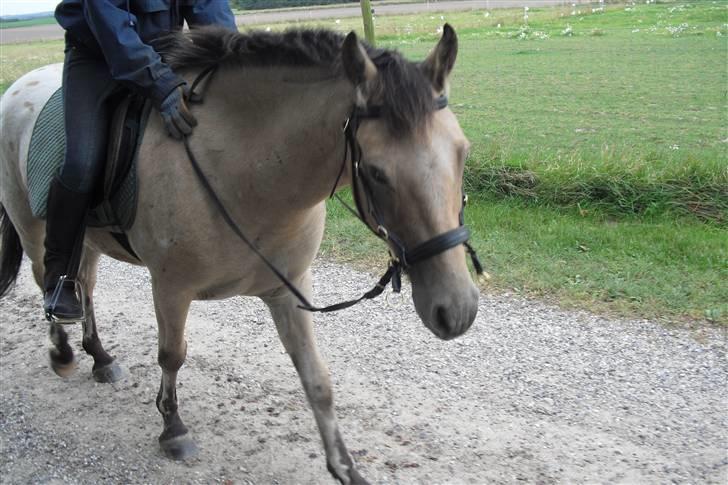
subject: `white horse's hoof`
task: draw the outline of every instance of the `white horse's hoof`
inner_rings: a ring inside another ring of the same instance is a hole
[[[50,349],[49,354],[51,367],[53,370],[59,377],[64,378],[71,376],[76,370],[78,366],[74,356],[71,361],[67,363],[61,362],[55,354],[58,352],[54,349]]]

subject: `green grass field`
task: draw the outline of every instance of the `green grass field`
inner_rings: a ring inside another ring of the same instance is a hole
[[[56,22],[54,17],[51,16],[47,17],[33,19],[14,21],[0,21],[0,29],[8,29],[22,27],[29,27],[39,25],[43,25],[52,24]]]
[[[474,231],[474,243],[493,278],[486,286],[493,291],[514,291],[573,306],[626,315],[682,320],[724,322],[728,319],[728,104],[728,6],[718,1],[639,3],[608,5],[605,11],[580,8],[531,9],[526,20],[522,9],[376,18],[379,45],[398,48],[414,59],[422,59],[437,39],[443,21],[451,22],[460,36],[460,53],[452,82],[451,105],[473,145],[466,171],[466,185],[472,197],[466,216]],[[383,259],[384,248],[344,211],[332,203],[323,254],[370,265]],[[12,80],[34,67],[63,60],[61,42],[2,46],[0,89],[4,91]],[[313,25],[361,32],[360,19],[330,19]],[[290,25],[261,25],[279,30]]]

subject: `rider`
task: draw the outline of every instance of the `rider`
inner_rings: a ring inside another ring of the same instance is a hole
[[[44,307],[47,317],[67,321],[79,320],[83,314],[83,304],[76,296],[73,280],[76,276],[85,229],[85,219],[93,193],[104,170],[108,127],[113,108],[108,101],[122,89],[129,88],[149,98],[159,112],[170,135],[179,138],[190,133],[197,123],[184,102],[185,81],[165,64],[149,43],[164,33],[181,29],[185,20],[191,28],[213,24],[236,30],[235,20],[227,0],[64,0],[56,7],[55,18],[66,31],[63,79],[66,143],[64,163],[51,184],[48,198],[44,266]],[[69,278],[66,284],[59,284],[65,277]]]

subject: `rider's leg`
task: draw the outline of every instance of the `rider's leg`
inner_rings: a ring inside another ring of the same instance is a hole
[[[44,263],[45,267],[44,280],[44,306],[47,316],[60,320],[80,320],[83,313],[83,307],[75,292],[73,280],[77,275],[84,235],[86,214],[97,182],[103,172],[106,155],[107,130],[111,114],[108,98],[118,89],[118,84],[113,80],[103,59],[67,41],[63,78],[66,142],[66,149],[64,162],[59,173],[52,183],[48,199]],[[62,276],[66,276],[70,281],[57,289]]]

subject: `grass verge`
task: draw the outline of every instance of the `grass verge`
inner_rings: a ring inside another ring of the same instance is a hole
[[[705,321],[717,324],[728,324],[728,248],[725,230],[689,218],[659,217],[648,220],[644,218],[623,218],[617,221],[602,213],[583,214],[524,203],[520,198],[496,199],[471,198],[466,213],[466,221],[473,233],[472,241],[492,279],[481,286],[485,291],[512,292],[551,301],[567,308],[583,308],[619,316],[656,318],[668,321]],[[321,253],[377,273],[386,266],[386,248],[361,223],[332,200],[328,206],[327,229]]]

